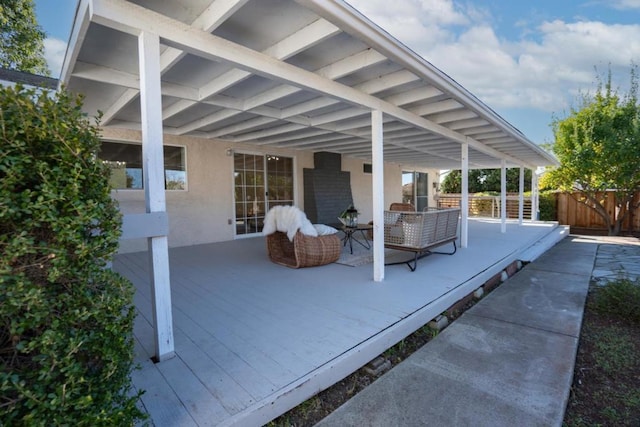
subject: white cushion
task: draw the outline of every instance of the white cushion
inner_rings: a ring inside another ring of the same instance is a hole
[[[323,235],[329,235],[334,234],[338,232],[338,230],[330,226],[323,224],[313,224],[313,225],[316,230],[318,235],[322,236]]]

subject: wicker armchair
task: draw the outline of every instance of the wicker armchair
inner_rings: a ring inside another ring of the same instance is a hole
[[[394,211],[415,212],[416,212],[416,209],[414,205],[410,203],[405,203],[393,202],[395,203],[391,203],[390,208],[389,210]]]
[[[413,212],[417,211],[413,204],[409,203],[394,202],[390,204],[390,206],[389,210],[392,211]],[[369,240],[373,240],[373,231],[368,229],[367,233],[367,237]],[[369,224],[373,226],[373,221],[370,221]]]
[[[275,263],[294,268],[308,267],[324,265],[337,261],[340,257],[342,246],[341,242],[336,234],[317,236],[309,236],[304,234],[299,231],[295,234],[293,242],[289,240],[286,233],[277,231],[266,236],[267,248],[268,254],[271,260]]]

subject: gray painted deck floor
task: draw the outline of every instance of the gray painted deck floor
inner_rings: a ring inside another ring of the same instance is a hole
[[[142,402],[156,426],[261,425],[355,370],[475,289],[514,260],[525,258],[524,252],[546,236],[564,237],[554,223],[507,223],[507,233],[500,233],[499,221],[474,219],[469,224],[469,245],[452,256],[434,255],[422,259],[413,273],[404,265],[386,266],[385,281],[378,283],[372,281],[372,264],[355,267],[333,264],[321,267],[295,270],[270,263],[263,237],[170,249],[170,265],[176,357],[155,365],[149,360],[153,350],[151,305],[147,253],[118,255],[113,267],[132,281],[136,287],[135,303],[139,313],[135,323],[136,358],[141,368],[132,374],[135,387],[146,390]]]

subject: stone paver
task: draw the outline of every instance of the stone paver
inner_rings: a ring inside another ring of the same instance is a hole
[[[640,279],[640,245],[634,245],[628,244],[624,245],[608,244],[601,244],[598,249],[596,260],[593,272],[593,280],[597,283],[604,283],[619,278],[626,278],[634,281]]]

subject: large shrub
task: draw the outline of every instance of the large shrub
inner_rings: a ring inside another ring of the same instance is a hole
[[[134,316],[131,284],[107,267],[117,248],[121,219],[117,207],[110,197],[107,169],[95,157],[99,146],[97,131],[81,113],[81,100],[63,92],[53,96],[18,87],[0,89],[0,421],[0,425],[130,425],[142,416],[136,405],[140,395],[132,392],[130,378],[133,356],[132,325]]]
[[[539,219],[545,221],[557,221],[557,197],[556,192],[552,191],[541,191],[539,194]]]

